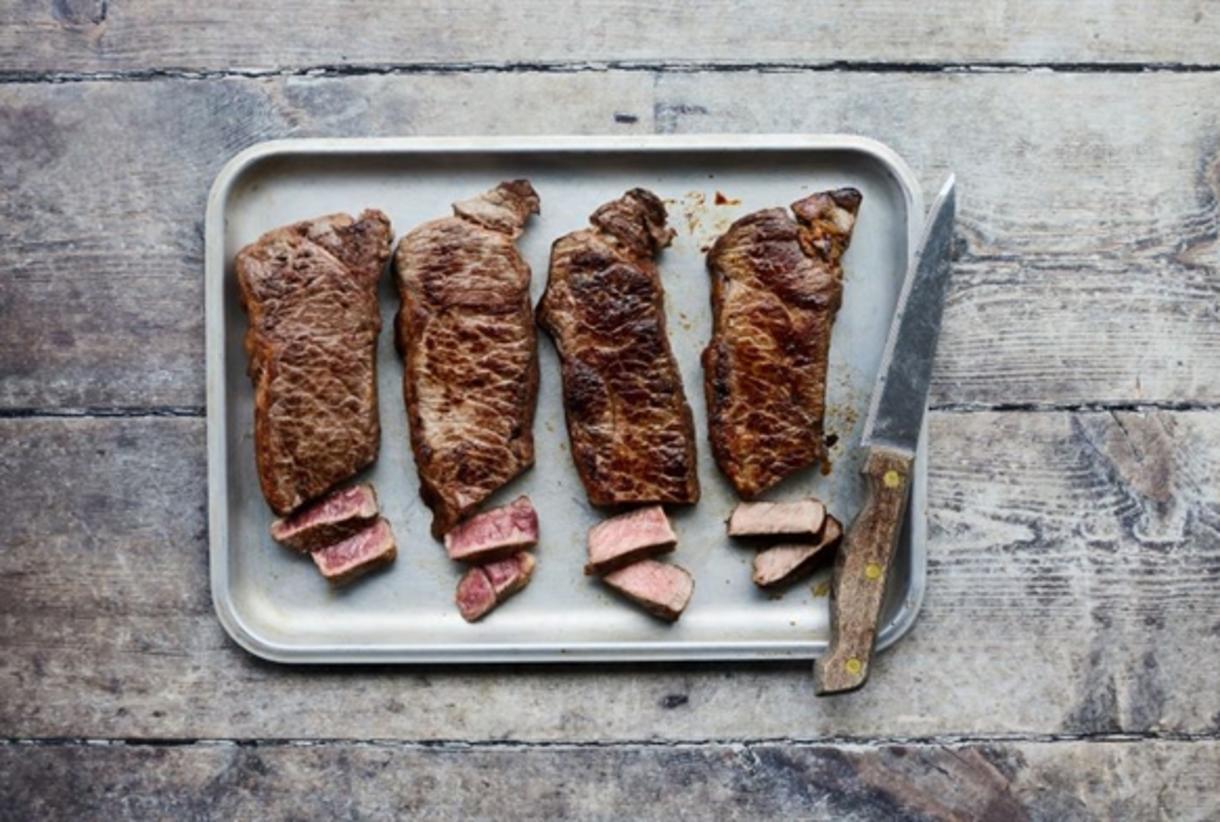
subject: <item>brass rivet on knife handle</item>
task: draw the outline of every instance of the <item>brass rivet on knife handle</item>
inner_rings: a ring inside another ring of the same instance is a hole
[[[835,563],[830,599],[831,641],[826,655],[814,663],[815,689],[819,695],[849,691],[861,686],[867,679],[888,572],[905,513],[913,458],[907,454],[880,448],[871,448],[862,471],[867,480],[867,500],[848,532]]]

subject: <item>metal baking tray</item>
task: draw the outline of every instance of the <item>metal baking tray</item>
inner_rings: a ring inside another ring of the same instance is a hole
[[[221,622],[236,642],[260,657],[283,662],[370,663],[452,663],[813,658],[827,647],[829,568],[779,598],[755,588],[749,576],[753,550],[728,541],[723,523],[736,499],[714,464],[707,441],[699,354],[710,333],[709,289],[703,251],[734,219],[752,210],[790,203],[814,190],[851,185],[864,193],[857,228],[844,262],[846,295],[833,332],[826,426],[839,440],[831,449],[833,472],[808,471],[767,494],[769,500],[816,494],[842,520],[850,522],[862,500],[857,443],[890,319],[924,217],[919,187],[907,165],[888,147],[860,136],[705,136],[333,139],[264,142],[235,156],[219,174],[209,195],[206,228],[207,427],[212,595]],[[584,226],[593,208],[635,186],[649,187],[666,200],[677,238],[658,260],[666,292],[669,333],[696,420],[703,499],[696,507],[671,512],[680,543],[672,559],[692,571],[697,584],[689,609],[675,626],[660,623],[620,600],[583,572],[586,530],[602,515],[588,504],[568,452],[556,355],[545,334],[540,341],[541,386],[536,423],[536,466],[490,500],[493,505],[529,493],[542,518],[537,571],[530,586],[479,624],[464,623],[452,602],[460,570],[429,535],[430,513],[419,497],[401,393],[402,367],[391,338],[397,297],[388,274],[382,286],[383,329],[378,356],[382,443],[379,461],[369,472],[398,541],[396,564],[345,589],[332,590],[308,561],[273,543],[267,532],[272,516],[259,491],[253,453],[252,393],[242,343],[245,326],[231,261],[239,248],[275,226],[326,213],[376,207],[390,215],[396,235],[450,211],[450,203],[516,177],[530,178],[542,198],[542,215],[530,222],[519,246],[532,268],[535,301],[544,288],[550,244],[561,234]],[[920,606],[925,581],[926,429],[916,456],[913,495],[883,613],[879,645],[890,645],[910,627]]]

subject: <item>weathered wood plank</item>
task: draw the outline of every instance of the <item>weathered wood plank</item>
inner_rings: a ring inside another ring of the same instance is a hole
[[[390,83],[374,78],[320,86],[310,81],[284,81],[26,86],[0,87],[0,183],[8,193],[0,207],[0,276],[5,277],[0,302],[0,407],[201,406],[203,401],[203,216],[210,182],[230,155],[262,139],[303,134],[355,135],[511,131],[607,132],[632,127],[614,122],[616,111],[648,120],[651,115],[651,82],[645,75],[617,75],[611,79],[572,75],[537,78],[525,87],[509,76],[406,78]]]
[[[755,4],[746,9],[731,0],[701,0],[661,6],[636,0],[591,0],[577,4],[558,4],[537,0],[475,2],[468,0],[309,2],[253,15],[239,0],[209,2],[205,13],[188,13],[169,0],[19,0],[0,9],[0,67],[27,72],[89,72],[181,68],[197,70],[301,68],[310,66],[442,63],[528,63],[623,61],[768,62],[812,64],[852,61],[904,63],[1043,62],[1107,63],[1138,62],[1215,64],[1220,16],[1205,0],[1093,0],[1049,7],[1043,4],[941,0],[931,10],[897,0],[861,4],[840,0],[820,3],[812,9],[797,0]]]
[[[924,611],[912,634],[878,660],[868,689],[831,700],[815,700],[808,665],[678,665],[503,669],[287,668],[257,661],[229,643],[212,613],[207,592],[202,419],[0,420],[0,694],[0,736],[63,737],[510,739],[517,740],[671,740],[1148,732],[1215,734],[1220,725],[1220,412],[934,414],[931,433],[929,586]]]
[[[645,73],[374,77],[0,86],[0,180],[8,194],[0,206],[0,361],[0,407],[199,406],[203,403],[201,221],[207,186],[227,156],[254,142],[279,136],[450,133],[671,131],[855,131],[881,138],[905,155],[929,189],[952,167],[960,178],[962,252],[949,301],[933,396],[935,404],[1214,403],[1220,401],[1220,245],[1216,239],[1220,182],[1220,111],[1199,101],[1220,99],[1220,74],[1084,75],[665,74],[655,78]]]
[[[1006,742],[952,746],[905,745],[867,746],[742,745],[484,748],[465,749],[355,744],[163,747],[17,744],[0,746],[0,803],[13,818],[248,819],[352,818],[658,820],[713,818],[723,820],[798,818],[859,822],[867,820],[1021,820],[1212,819],[1220,810],[1214,779],[1220,766],[1220,742],[1056,743]]]
[[[1197,105],[1206,95],[1189,77],[999,76],[899,80],[884,75],[856,83],[839,78],[799,82],[788,75],[661,76],[656,101],[657,127],[663,131],[855,132],[880,137],[912,162],[931,191],[949,170],[957,173],[960,254],[947,304],[933,387],[934,403],[1217,402],[1220,390],[1220,243],[1216,242],[1220,213],[1220,112]]]

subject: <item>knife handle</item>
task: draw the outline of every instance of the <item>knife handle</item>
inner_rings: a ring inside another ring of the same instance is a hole
[[[835,561],[830,598],[830,644],[826,654],[814,664],[815,690],[818,695],[844,692],[860,687],[867,679],[888,573],[906,509],[913,458],[901,452],[875,447],[869,449],[862,471],[867,480],[867,500],[853,522]]]

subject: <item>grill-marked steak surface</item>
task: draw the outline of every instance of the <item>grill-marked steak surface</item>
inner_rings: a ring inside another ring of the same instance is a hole
[[[699,499],[693,421],[666,333],[662,284],[653,257],[673,239],[674,231],[666,227],[666,209],[654,193],[635,188],[617,200],[604,204],[589,217],[593,226],[562,236],[552,247],[548,283],[539,308],[539,323],[554,339],[561,361],[565,411],[573,458],[591,503],[599,506],[632,503],[693,503]]]
[[[272,230],[238,252],[235,262],[242,304],[250,319],[245,343],[255,395],[255,453],[261,488],[270,507],[282,517],[356,474],[376,459],[380,438],[376,382],[376,340],[381,327],[377,285],[390,253],[391,230],[388,218],[378,210],[365,210],[357,221],[345,214],[334,214]]]
[[[432,534],[439,539],[490,495],[534,463],[534,446],[532,430],[538,383],[536,335],[530,298],[530,270],[514,244],[530,214],[539,212],[539,199],[527,180],[508,181],[474,199],[454,204],[455,215],[425,223],[402,237],[394,258],[401,303],[395,337],[405,362],[404,392],[413,451],[421,483],[421,495],[433,512]]]
[[[823,424],[828,356],[832,326],[842,298],[841,258],[848,245],[862,196],[853,188],[818,193],[792,204],[796,220],[780,207],[756,212],[737,220],[714,244],[706,259],[712,280],[713,336],[703,355],[710,438],[717,462],[741,497],[752,498],[804,467],[824,460]]]

